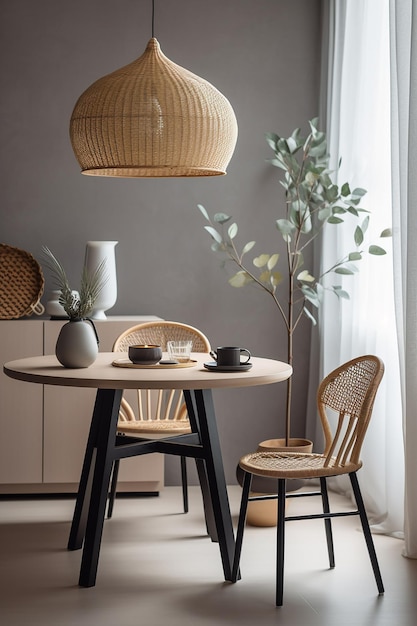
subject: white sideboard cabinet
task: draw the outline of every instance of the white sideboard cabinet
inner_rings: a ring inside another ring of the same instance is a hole
[[[1,370],[0,377],[0,494],[52,493],[71,493],[77,490],[95,398],[95,390],[33,384],[17,381],[7,377]],[[1,365],[8,361],[31,356],[54,353],[57,336],[65,321],[38,319],[0,320],[0,343]],[[162,488],[164,468],[163,455],[153,454],[123,460],[120,466],[118,490],[137,492],[157,492]],[[111,351],[115,338],[129,327],[142,322],[160,319],[154,316],[110,316],[105,320],[95,321],[100,341],[100,351]]]

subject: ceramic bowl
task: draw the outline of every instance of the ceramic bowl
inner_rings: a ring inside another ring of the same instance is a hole
[[[161,346],[157,345],[133,345],[128,347],[128,354],[129,358],[134,364],[143,365],[150,365],[158,363],[162,357],[162,350]]]

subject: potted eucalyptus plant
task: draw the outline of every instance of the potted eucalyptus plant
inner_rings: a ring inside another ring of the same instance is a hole
[[[280,319],[287,331],[287,360],[290,365],[294,365],[294,334],[305,316],[315,325],[317,311],[327,292],[332,292],[335,297],[349,299],[349,293],[339,284],[329,285],[325,278],[331,274],[338,276],[354,275],[358,270],[357,264],[366,254],[377,255],[387,254],[384,248],[376,244],[365,244],[370,218],[369,212],[360,206],[366,191],[360,187],[352,189],[348,183],[338,186],[333,180],[334,172],[330,171],[326,136],[318,127],[318,118],[309,121],[310,132],[306,138],[302,137],[300,129],[294,130],[290,137],[285,138],[273,133],[267,133],[266,139],[274,155],[268,162],[281,171],[280,183],[285,190],[285,205],[281,214],[277,215],[275,226],[284,243],[285,253],[261,253],[248,262],[248,254],[255,247],[255,241],[250,241],[239,248],[237,244],[238,226],[229,215],[222,212],[214,214],[212,219],[203,205],[197,206],[209,224],[204,226],[212,239],[212,250],[222,256],[223,265],[232,263],[234,272],[228,281],[232,287],[241,288],[255,284],[272,299]],[[329,267],[317,275],[305,263],[306,252],[325,227],[332,228],[351,227],[354,219],[352,247]],[[293,388],[292,377],[287,380],[287,390],[285,424],[285,447],[291,446],[291,404]],[[386,229],[379,235],[383,238],[391,236],[391,229]],[[274,226],[268,223],[267,228]]]
[[[89,316],[92,312],[96,301],[107,279],[105,272],[105,260],[100,264],[91,275],[84,265],[82,273],[79,292],[75,292],[71,288],[65,271],[61,263],[47,246],[43,246],[43,253],[46,267],[50,270],[55,284],[59,290],[59,303],[63,308],[70,321],[62,327],[58,336],[55,353],[60,363],[65,367],[76,368],[88,367],[96,358],[98,351],[99,340],[95,326]]]

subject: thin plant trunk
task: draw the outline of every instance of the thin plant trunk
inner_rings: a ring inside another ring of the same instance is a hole
[[[287,359],[290,366],[292,367],[293,361],[293,312],[294,283],[293,268],[290,267],[288,300],[288,330],[287,353]],[[292,374],[287,381],[286,417],[285,428],[285,446],[288,447],[290,438],[291,412],[292,386]],[[290,265],[290,255],[288,258]]]

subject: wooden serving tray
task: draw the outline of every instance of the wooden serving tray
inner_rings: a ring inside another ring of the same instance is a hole
[[[112,362],[112,366],[124,368],[143,369],[164,369],[183,368],[187,368],[195,366],[199,361],[193,360],[184,363],[172,364],[162,364],[158,363],[149,365],[135,364],[128,359],[117,359]]]

